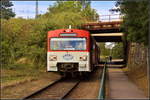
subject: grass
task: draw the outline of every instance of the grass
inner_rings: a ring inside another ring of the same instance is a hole
[[[4,68],[3,66],[1,69],[1,85],[5,87],[6,86],[16,84],[22,82],[31,80],[38,79],[39,75],[45,72],[46,69],[44,67],[39,69],[38,70],[35,66],[27,64],[13,64],[12,66],[11,64],[8,68],[8,66]]]
[[[46,67],[39,67],[35,65],[34,66],[29,64],[14,64],[9,66],[1,68],[1,98],[6,99],[18,99],[22,98],[27,95],[40,89],[44,86],[45,86],[58,79],[61,77],[59,74],[52,72],[46,72]]]

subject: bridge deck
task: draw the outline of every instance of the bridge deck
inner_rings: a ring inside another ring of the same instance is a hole
[[[109,76],[109,82],[110,92],[109,90],[110,95],[110,99],[146,99],[146,97],[143,92],[143,91],[138,88],[134,83],[132,83],[121,69],[115,69],[109,68],[108,70],[109,74],[108,72]]]
[[[83,29],[87,30],[91,33],[91,37],[92,35],[96,40],[98,42],[120,42],[124,41],[122,39],[123,36],[124,38],[124,34],[120,32],[122,31],[121,30],[120,26],[122,22],[123,21],[111,21],[107,22],[97,22],[87,23],[83,25],[82,26]]]
[[[96,22],[84,24],[82,27],[84,27],[82,28],[90,31],[93,33],[97,33],[97,31],[101,32],[99,31],[106,31],[104,32],[109,31],[107,32],[112,31],[110,32],[114,31],[112,32],[118,31],[116,32],[120,31],[120,26],[122,22],[123,21],[113,21],[109,22]]]

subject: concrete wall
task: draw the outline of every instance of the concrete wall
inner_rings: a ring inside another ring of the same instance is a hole
[[[148,60],[148,48],[143,45],[144,44],[133,43],[129,43],[128,46],[128,56],[127,71],[129,78],[138,85],[139,88],[143,89],[146,95],[148,95],[148,81],[149,75]]]

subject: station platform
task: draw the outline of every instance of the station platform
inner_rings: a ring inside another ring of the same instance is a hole
[[[141,90],[132,82],[128,79],[128,75],[127,77],[126,74],[121,70],[123,69],[114,68],[116,69],[112,68],[108,68],[109,84],[109,95],[110,99],[147,99],[147,98],[142,90]]]

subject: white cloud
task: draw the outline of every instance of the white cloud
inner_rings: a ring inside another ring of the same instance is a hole
[[[27,1],[13,1],[14,5],[13,8],[12,6],[14,12],[16,13],[16,17],[21,17],[26,18],[30,17],[28,18],[34,18],[35,16],[35,1],[29,1],[31,2]],[[108,9],[113,8],[114,4],[112,2],[108,3],[110,2],[103,2],[91,1],[93,2],[92,4],[91,2],[92,8],[96,9],[99,15],[108,15],[112,13],[108,11],[110,10]],[[55,1],[40,1],[38,2],[39,6],[38,4],[39,12],[37,13],[42,14],[46,13],[49,6],[50,5],[54,4]]]
[[[106,42],[105,44],[105,48],[112,49],[115,45],[115,43],[113,42]]]
[[[35,16],[35,5],[23,4],[16,4],[18,5],[14,5],[12,8],[14,13],[15,12],[16,13],[16,17],[21,17],[26,18],[30,17],[28,18],[34,18]],[[47,12],[47,8],[50,6],[46,5],[38,5],[38,11],[39,9],[38,13],[41,14],[43,14]]]

